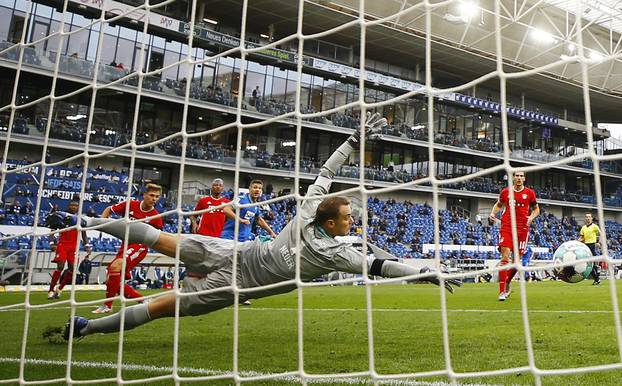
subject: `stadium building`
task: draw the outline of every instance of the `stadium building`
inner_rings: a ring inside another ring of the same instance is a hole
[[[55,204],[62,208],[81,188],[86,143],[89,155],[83,209],[99,212],[149,180],[165,186],[166,208],[192,205],[208,188],[213,177],[224,178],[226,188],[234,187],[238,159],[240,188],[253,178],[263,179],[268,194],[290,193],[294,188],[297,153],[301,190],[312,181],[322,163],[359,125],[361,34],[356,1],[304,1],[302,32],[311,38],[304,40],[301,59],[297,31],[298,2],[272,0],[248,2],[245,30],[241,31],[242,1],[198,1],[193,16],[191,2],[178,0],[147,10],[136,1],[53,1],[0,0],[0,135],[9,169],[41,161],[56,163],[39,182],[40,163],[18,173],[6,173],[2,193],[4,226],[33,226],[34,214],[20,212],[27,202],[35,208],[39,185],[43,183],[40,222]],[[542,207],[558,221],[573,217],[580,220],[586,211],[596,212],[597,202],[593,162],[588,152],[609,157],[598,164],[607,231],[617,237],[622,215],[622,164],[614,158],[622,144],[597,124],[619,122],[620,62],[606,59],[620,43],[620,30],[601,17],[608,11],[595,7],[584,13],[583,49],[572,29],[576,16],[559,1],[529,2],[500,12],[502,54],[506,86],[507,138],[503,136],[501,111],[503,95],[497,71],[493,4],[459,3],[435,7],[431,14],[431,73],[426,73],[426,17],[422,6],[396,18],[382,20],[406,7],[406,2],[367,2],[366,19],[379,21],[365,28],[365,102],[376,103],[397,99],[373,108],[390,122],[379,139],[367,144],[364,155],[357,154],[339,171],[337,190],[359,185],[362,160],[366,188],[385,188],[426,178],[432,169],[439,180],[439,206],[448,222],[458,213],[460,224],[441,231],[442,243],[479,245],[485,232],[479,224],[471,241],[464,232],[479,216],[485,219],[508,178],[502,167],[506,139],[511,165],[542,168],[528,173],[527,185],[535,188]],[[432,242],[429,213],[406,226],[405,240],[381,235],[375,241],[400,257],[424,257],[425,251],[416,245]],[[375,197],[370,214],[382,217],[386,199],[432,204],[432,186],[424,180]],[[591,122],[587,124],[581,69],[576,58],[581,48],[589,59],[589,94]],[[6,241],[8,251],[30,244],[25,238]],[[430,106],[425,86],[427,77],[438,92]],[[299,139],[294,111],[297,103],[303,115]],[[238,48],[242,32],[249,52],[243,59]],[[540,246],[553,249],[559,240],[541,240]],[[237,120],[249,126],[238,137]],[[286,216],[276,216],[277,229],[286,221]],[[47,242],[41,239],[36,246],[45,251]],[[391,217],[388,228],[401,226]],[[191,29],[193,49],[187,48]],[[496,235],[483,245],[494,245]],[[176,230],[175,220],[166,229]],[[473,178],[452,180],[477,173]],[[219,126],[222,130],[201,134]],[[102,12],[108,23],[100,23]]]

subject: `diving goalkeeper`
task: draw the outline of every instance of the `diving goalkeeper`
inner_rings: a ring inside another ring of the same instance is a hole
[[[420,270],[405,264],[366,256],[352,247],[337,240],[335,236],[348,235],[353,222],[351,206],[345,197],[313,198],[328,193],[334,176],[339,168],[360,144],[360,130],[348,138],[325,163],[314,183],[310,185],[297,217],[301,216],[300,235],[296,234],[296,218],[292,219],[273,241],[264,242],[258,240],[238,243],[236,282],[239,287],[246,289],[264,286],[295,279],[296,273],[296,238],[300,236],[300,272],[302,281],[308,281],[333,271],[361,274],[366,264],[368,274],[392,278],[414,275],[426,272],[427,268]],[[185,263],[188,272],[182,286],[183,294],[211,290],[210,292],[180,297],[180,316],[191,316],[209,313],[233,305],[235,296],[232,289],[234,240],[227,240],[199,235],[165,233],[142,222],[128,224],[108,219],[80,217],[82,226],[97,226],[99,230],[123,239],[128,229],[128,243],[139,243],[144,244],[168,256],[174,257],[179,244],[179,259]],[[129,330],[159,318],[175,316],[175,294],[168,294],[144,303],[125,308],[124,329]],[[73,337],[80,337],[96,333],[107,333],[118,332],[120,328],[121,312],[105,317],[92,320],[77,316],[73,320]],[[239,302],[289,292],[296,288],[295,282],[280,286],[239,293]],[[368,114],[365,127],[367,137],[380,132],[387,121],[378,114]],[[57,213],[58,221],[68,225],[75,224],[78,217],[64,213]],[[453,293],[452,285],[461,286],[460,281],[449,279],[444,281],[445,288]],[[421,279],[439,285],[439,280],[434,273]],[[64,338],[69,339],[70,323],[66,324]]]

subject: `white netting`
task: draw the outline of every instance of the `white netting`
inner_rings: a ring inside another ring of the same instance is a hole
[[[400,11],[383,18],[366,18],[365,8],[372,2],[359,1],[357,17],[336,27],[314,34],[303,34],[306,1],[298,1],[297,33],[259,47],[245,47],[248,0],[243,2],[238,46],[209,57],[198,59],[194,56],[197,1],[191,1],[186,57],[149,73],[141,65],[133,72],[106,79],[101,61],[105,27],[138,13],[143,24],[138,63],[144,63],[152,11],[175,2],[171,0],[155,5],[147,4],[121,10],[102,12],[84,27],[68,31],[64,30],[69,2],[64,0],[58,32],[36,39],[28,39],[27,34],[35,3],[28,3],[19,43],[3,49],[0,53],[19,52],[14,60],[15,78],[10,104],[2,107],[0,111],[9,113],[8,128],[4,141],[1,185],[4,189],[6,176],[33,167],[39,166],[37,202],[34,212],[34,229],[29,235],[39,235],[38,228],[42,194],[47,176],[46,168],[79,160],[83,161],[82,181],[80,195],[84,198],[89,165],[96,159],[110,155],[121,155],[130,159],[128,188],[125,194],[128,199],[132,196],[132,180],[138,151],[175,138],[181,138],[181,151],[176,202],[176,208],[164,213],[178,215],[177,232],[182,233],[184,216],[192,214],[181,209],[188,141],[237,128],[234,188],[236,198],[241,187],[242,135],[245,130],[282,122],[295,123],[296,144],[300,145],[305,120],[322,117],[351,108],[358,108],[364,118],[366,111],[419,95],[427,96],[428,159],[430,167],[427,177],[411,182],[373,190],[374,195],[426,184],[432,185],[434,224],[434,244],[440,245],[439,220],[439,189],[445,185],[464,181],[503,170],[509,174],[516,169],[510,163],[506,89],[508,80],[531,76],[557,66],[578,62],[580,66],[584,101],[588,152],[551,163],[520,168],[528,172],[546,169],[554,165],[567,165],[578,160],[591,159],[599,218],[604,218],[599,162],[619,159],[615,156],[599,156],[595,151],[591,119],[588,69],[592,59],[586,56],[582,33],[576,33],[577,55],[564,58],[542,67],[516,72],[505,72],[502,51],[501,1],[494,1],[496,70],[457,87],[442,89],[432,87],[432,42],[436,40],[432,33],[432,12],[458,2],[450,1],[433,3],[426,1],[408,7],[404,1]],[[190,377],[182,376],[189,371],[178,366],[178,354],[180,327],[178,307],[175,315],[173,358],[172,366],[164,368],[168,375],[141,379],[132,382],[144,382],[164,380],[187,381],[233,380],[237,384],[248,381],[280,379],[307,382],[338,382],[363,378],[375,383],[415,378],[444,377],[453,382],[466,378],[494,376],[530,372],[538,385],[544,375],[576,374],[589,371],[600,371],[622,368],[621,362],[588,367],[548,370],[539,368],[534,356],[525,281],[521,280],[520,288],[521,308],[529,366],[503,368],[496,370],[468,373],[453,371],[446,294],[441,284],[439,289],[444,358],[435,371],[389,374],[378,374],[375,363],[372,284],[403,281],[401,279],[372,280],[366,277],[339,280],[330,284],[349,283],[362,280],[365,284],[369,370],[353,373],[310,374],[305,370],[304,337],[304,288],[327,284],[303,282],[299,271],[296,278],[269,286],[264,289],[293,284],[297,287],[298,371],[270,374],[242,372],[239,368],[239,298],[234,302],[232,372],[214,373],[197,371]],[[503,145],[503,160],[500,164],[463,177],[440,180],[435,170],[434,115],[435,97],[470,88],[495,77],[500,81],[500,108]],[[366,78],[366,33],[369,26],[392,23],[415,11],[423,12],[425,20],[425,86],[383,102],[369,103],[365,102]],[[301,107],[301,81],[303,70],[303,52],[305,42],[355,27],[360,29],[359,100],[316,113],[302,112]],[[253,123],[244,123],[244,89],[246,58],[267,48],[273,48],[290,41],[298,41],[297,64],[298,79],[293,110]],[[188,132],[187,127],[195,65],[206,64],[231,55],[239,55],[241,60],[234,122],[196,133]],[[180,65],[186,65],[181,131],[156,141],[136,142],[142,101],[147,92],[143,87],[148,78]],[[97,97],[101,90],[112,89],[136,77],[135,103],[129,143],[107,150],[93,149],[90,142]],[[82,152],[53,163],[46,162],[55,103],[83,93],[89,97],[88,123]],[[79,33],[93,26],[98,26],[97,51],[89,84],[76,90],[59,94],[57,84],[61,78],[62,47],[67,36]],[[43,134],[40,161],[9,169],[8,162],[14,126],[19,112],[42,102],[49,103]],[[2,311],[17,308],[25,308],[25,313],[18,378],[3,379],[2,383],[18,382],[23,384],[43,382],[28,380],[25,370],[28,363],[38,363],[27,355],[32,311],[40,308],[70,305],[71,317],[75,316],[78,307],[97,304],[101,301],[76,301],[76,292],[72,290],[69,299],[42,305],[31,304],[31,285],[37,248],[33,240],[30,252],[25,299],[23,303],[0,307]],[[41,71],[52,77],[49,95],[30,101],[19,100],[19,83],[34,66],[24,59],[29,49],[47,41],[55,43],[53,66]],[[127,383],[122,371],[129,369],[124,364],[124,330],[120,331],[116,364],[111,365],[118,370],[114,378],[77,381],[72,378],[72,367],[86,366],[80,362],[72,362],[74,340],[70,339],[66,362],[66,377],[44,381],[75,383],[112,382]],[[359,187],[333,194],[347,193],[360,195],[363,206],[363,224],[367,223],[367,199],[373,192],[365,187],[365,144],[362,140],[359,152]],[[296,146],[294,161],[294,193],[273,200],[277,201],[295,198],[298,210],[305,198],[300,194],[302,146]],[[615,280],[610,280],[610,288],[618,348],[622,356],[622,340]],[[232,290],[238,295],[251,290],[237,287],[237,253],[234,254]],[[607,254],[606,237],[602,237],[602,248],[612,276],[614,262]],[[534,268],[522,267],[516,255],[513,267],[521,274]],[[440,269],[441,259],[438,247],[435,253],[435,265]],[[125,309],[127,301],[121,288],[121,312]],[[576,18],[576,30],[582,31],[582,18]],[[176,289],[178,305],[180,297],[197,295],[183,293]],[[441,275],[441,280],[466,274]],[[363,225],[363,241],[367,239],[367,227]],[[618,54],[612,54],[607,60],[616,60]],[[130,221],[127,212],[120,221]],[[582,14],[582,5],[578,5],[577,14]],[[297,240],[297,251],[301,250],[301,241]],[[516,220],[512,211],[514,234]],[[3,242],[16,236],[4,236]],[[178,288],[177,276],[173,288]],[[174,268],[178,272],[179,259]]]

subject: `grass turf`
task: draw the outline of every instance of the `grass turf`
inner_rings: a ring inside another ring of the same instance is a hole
[[[530,329],[536,366],[541,369],[558,369],[620,363],[609,284],[596,287],[587,281],[577,284],[550,282],[527,284]],[[496,286],[492,284],[469,284],[447,297],[449,352],[454,372],[476,372],[528,366],[528,355],[522,318],[519,285],[515,283],[512,298],[502,303],[496,300]],[[411,373],[442,370],[446,368],[441,321],[439,288],[430,285],[372,286],[374,366],[379,374]],[[345,287],[304,288],[304,316],[303,333],[304,370],[310,374],[357,372],[369,370],[369,350],[365,287]],[[299,368],[298,351],[297,292],[256,300],[252,306],[242,308],[239,317],[238,368],[245,376],[295,371]],[[179,372],[181,376],[194,377],[232,371],[234,310],[226,309],[207,315],[180,319],[178,366],[191,369]],[[124,334],[122,364],[141,366],[121,368],[123,379],[138,379],[172,374],[165,368],[173,366],[173,319],[155,321]],[[66,373],[67,345],[50,343],[41,336],[46,327],[63,325],[69,314],[67,305],[52,305],[50,309],[37,309],[30,312],[26,357],[41,362],[27,362],[24,373],[27,381],[36,381],[64,377]],[[89,336],[73,345],[73,361],[83,362],[71,368],[71,377],[79,380],[116,377],[120,334]],[[17,379],[25,314],[23,310],[0,310],[0,339],[1,345],[0,380]],[[619,385],[622,370],[610,370],[576,375],[550,375],[542,378],[543,385]],[[465,378],[459,382],[483,384],[533,384],[536,380],[528,370],[518,374]],[[23,302],[25,294],[5,293],[0,295],[0,306]],[[77,301],[96,300],[103,293],[83,292],[77,294]],[[248,383],[255,385],[290,385],[292,381],[266,380]],[[415,378],[420,382],[448,382],[447,376]],[[44,293],[33,293],[31,304],[47,303]],[[203,380],[197,384],[231,384],[232,380]],[[91,317],[91,307],[79,307],[76,314]],[[154,384],[172,384],[172,379],[161,379]],[[324,383],[340,383],[333,378]]]

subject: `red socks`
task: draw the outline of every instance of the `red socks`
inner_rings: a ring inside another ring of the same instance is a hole
[[[121,276],[120,272],[113,272],[108,274],[108,278],[106,282],[106,298],[111,298],[115,296],[119,293],[120,287]],[[113,301],[109,300],[104,303],[108,308],[111,308]]]
[[[48,292],[49,292],[53,291],[56,284],[57,284],[62,272],[62,271],[57,269],[53,271],[49,289]]]
[[[501,293],[505,292],[506,288],[506,283],[508,280],[508,278],[510,271],[506,269],[501,269],[498,274],[499,274],[499,293]],[[509,263],[501,261],[500,266],[502,267],[508,264]]]
[[[73,274],[73,272],[69,270],[65,270],[62,275],[62,276],[60,280],[59,290],[62,290],[66,285],[71,283]]]
[[[108,278],[106,282],[106,298],[111,298],[119,294],[120,294],[121,276],[120,272],[114,272],[108,274]],[[124,284],[124,296],[131,299],[143,297],[141,294],[133,288],[127,284]],[[111,308],[113,303],[111,300],[104,303],[107,307]]]
[[[138,298],[142,297],[142,294],[141,294],[128,284],[124,284],[124,296],[127,298],[132,298],[130,299]]]

